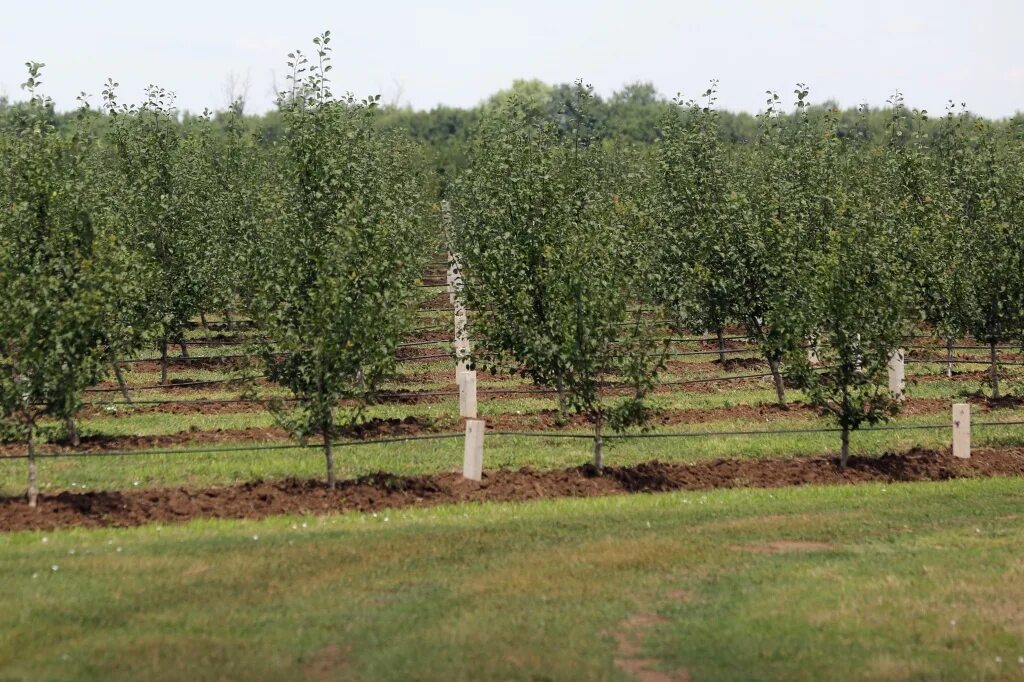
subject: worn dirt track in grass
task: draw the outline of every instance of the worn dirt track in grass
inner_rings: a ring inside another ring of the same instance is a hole
[[[602,476],[588,466],[542,472],[532,469],[486,471],[481,482],[468,481],[455,472],[409,477],[380,473],[342,482],[334,492],[318,481],[251,482],[228,487],[196,489],[180,488],[101,492],[67,492],[41,497],[38,509],[29,508],[24,498],[0,498],[0,531],[75,527],[132,526],[155,522],[178,522],[198,518],[259,518],[279,514],[318,514],[347,511],[367,512],[393,508],[429,506],[455,502],[518,501],[560,497],[581,497],[630,493],[745,487],[769,488],[813,484],[844,484],[941,480],[968,477],[1024,476],[1024,448],[978,449],[970,460],[959,460],[944,452],[916,449],[906,453],[851,458],[849,469],[841,471],[835,458],[720,459],[689,464],[653,462],[627,467],[607,467]]]

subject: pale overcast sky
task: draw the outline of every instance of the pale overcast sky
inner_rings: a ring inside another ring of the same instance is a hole
[[[295,47],[308,48],[313,35],[330,28],[334,37],[335,90],[382,94],[385,100],[427,109],[438,104],[470,106],[520,77],[565,83],[581,76],[605,95],[633,80],[651,80],[663,94],[697,95],[711,77],[720,79],[722,107],[738,110],[758,111],[766,89],[777,89],[788,102],[795,81],[809,83],[814,101],[834,98],[844,106],[865,102],[880,106],[894,89],[901,88],[910,104],[940,114],[948,98],[966,102],[973,112],[1000,118],[1024,109],[1024,0],[812,0],[719,1],[623,0],[413,1],[277,0],[144,2],[140,0],[0,0],[0,92],[20,100],[25,60],[46,62],[44,90],[64,109],[73,107],[81,89],[98,96],[107,75],[121,82],[122,100],[138,101],[147,82],[176,91],[180,109],[224,108],[227,74],[250,79],[250,111],[271,107],[273,72],[283,88],[285,55]]]

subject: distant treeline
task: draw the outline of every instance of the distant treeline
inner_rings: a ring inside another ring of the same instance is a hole
[[[509,88],[495,93],[477,106],[469,108],[441,106],[426,110],[383,104],[376,118],[379,125],[387,129],[400,129],[425,148],[437,168],[445,174],[465,166],[467,144],[486,111],[514,97],[530,110],[562,123],[568,129],[575,86],[571,82],[552,85],[536,80],[518,80]],[[661,93],[650,82],[638,82],[625,86],[608,97],[595,96],[589,113],[589,127],[594,138],[612,143],[649,144],[663,137],[662,125],[674,99]],[[838,111],[838,136],[853,136],[869,141],[882,140],[892,119],[892,110],[887,107],[849,107]],[[748,143],[758,136],[758,117],[748,112],[719,111],[719,137],[725,143]],[[281,112],[275,109],[263,114],[246,114],[244,122],[267,143],[281,140],[283,125]],[[82,116],[81,112],[57,112],[50,108],[51,122],[60,130]],[[19,115],[26,105],[0,98],[0,122]],[[919,132],[929,133],[945,112],[929,112],[931,117],[917,118],[912,124],[927,128]],[[837,108],[836,102],[826,101],[810,107],[811,116]],[[224,124],[228,119],[229,109],[209,113],[215,123]],[[991,121],[997,126],[1024,120],[1024,114],[1019,113],[1009,121]],[[183,112],[179,118],[183,124],[198,114]],[[93,109],[84,115],[104,118],[98,110]],[[907,109],[905,115],[910,125],[911,111]],[[235,104],[244,111],[244,101]]]

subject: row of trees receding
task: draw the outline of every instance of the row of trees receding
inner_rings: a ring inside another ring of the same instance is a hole
[[[842,463],[848,459],[850,431],[893,415],[899,404],[888,388],[888,361],[922,326],[950,343],[968,334],[991,346],[990,390],[1000,397],[996,347],[1024,335],[1024,129],[1012,126],[997,129],[953,106],[937,126],[924,126],[925,112],[907,110],[899,93],[891,99],[891,121],[881,145],[838,132],[838,111],[811,109],[805,85],[795,89],[795,112],[783,117],[780,96],[769,92],[756,139],[745,145],[725,145],[719,132],[714,83],[699,101],[679,101],[659,124],[664,136],[651,147],[623,148],[593,138],[587,129],[589,87],[577,82],[577,95],[554,122],[515,99],[486,115],[468,155],[469,165],[455,185],[456,246],[463,256],[466,298],[493,353],[479,359],[497,365],[510,362],[538,382],[558,389],[562,408],[584,413],[595,425],[595,464],[600,465],[600,433],[605,422],[618,429],[646,422],[645,401],[667,356],[647,321],[662,321],[678,332],[713,333],[721,340],[729,327],[754,343],[770,369],[779,408],[787,407],[786,384],[802,388],[812,404],[834,416],[841,430]],[[601,400],[602,384],[625,384],[633,389],[628,399]]]

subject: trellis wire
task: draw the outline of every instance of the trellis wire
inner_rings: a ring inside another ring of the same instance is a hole
[[[166,455],[211,454],[238,452],[255,452],[322,448],[324,445],[315,443],[299,444],[290,444],[198,448],[76,452],[51,452],[35,453],[34,458],[41,459]],[[610,434],[602,436],[602,440],[617,440],[653,438],[717,437],[740,436],[763,436],[822,433],[841,433],[842,429],[833,427],[797,429],[713,431],[701,432],[690,431],[667,433]],[[349,440],[330,443],[332,447],[343,447],[417,441],[454,439],[463,437],[464,433],[446,433],[403,436],[369,440]],[[492,436],[578,439],[592,440],[595,435],[583,433],[499,431],[485,432]],[[858,432],[887,431],[935,430],[952,428],[950,424],[928,424],[924,425],[881,425],[857,430]],[[1024,425],[1024,420],[973,422],[971,427],[1016,426]],[[0,460],[28,459],[28,453],[0,456]]]

